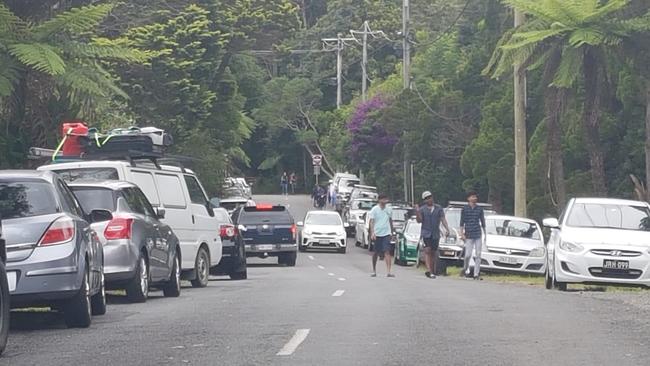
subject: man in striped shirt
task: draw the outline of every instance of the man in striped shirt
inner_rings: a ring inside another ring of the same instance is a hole
[[[461,239],[463,239],[465,244],[464,263],[463,273],[466,277],[470,275],[469,271],[470,259],[474,253],[474,264],[473,279],[480,280],[480,269],[483,231],[485,227],[485,217],[483,209],[477,205],[478,200],[478,196],[476,192],[469,192],[467,196],[468,205],[464,207],[461,212],[461,219],[460,223],[461,229]]]

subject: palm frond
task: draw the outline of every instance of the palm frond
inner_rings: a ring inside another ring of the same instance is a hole
[[[511,7],[521,11],[536,18],[543,20],[549,23],[557,22],[559,21],[565,23],[571,23],[571,18],[566,15],[562,6],[558,6],[554,1],[544,0],[504,0],[504,3]]]
[[[16,84],[20,76],[20,65],[12,58],[5,54],[0,54],[0,97],[6,97],[10,96],[13,92]]]
[[[0,4],[0,34],[5,35],[9,35],[15,38],[15,35],[21,30],[25,28],[25,23],[18,17],[8,8],[4,4]]]
[[[599,3],[597,8],[593,11],[588,13],[584,18],[584,22],[587,23],[593,22],[599,19],[604,19],[608,17],[613,13],[618,11],[624,8],[629,4],[629,0],[608,0],[607,2],[601,5],[602,1],[596,1]],[[597,0],[590,0],[595,1]]]
[[[581,72],[583,63],[584,53],[582,48],[577,48],[570,46],[565,46],[563,49],[560,63],[553,82],[552,82],[551,86],[562,88],[568,88],[573,86]]]
[[[18,59],[23,64],[41,72],[51,75],[59,75],[64,73],[66,68],[65,62],[60,56],[57,49],[50,45],[41,43],[17,43],[8,46],[9,53]]]
[[[568,31],[569,30],[563,27],[562,28],[548,29],[535,31],[525,32],[519,32],[512,35],[511,41],[501,46],[502,49],[507,50],[511,50],[521,48],[533,44],[541,42],[548,38],[553,37],[559,36]]]
[[[96,64],[91,65],[75,64],[70,66],[68,71],[56,78],[56,82],[66,90],[70,99],[74,103],[78,103],[85,98],[102,98],[110,96],[117,96],[128,99],[128,95],[116,85],[115,81],[111,74],[100,66]]]
[[[102,60],[121,61],[138,64],[146,62],[151,58],[152,52],[145,51],[113,44],[108,39],[94,39],[92,43],[87,43],[71,41],[62,42],[62,49],[66,54],[75,58]]]
[[[96,28],[99,23],[108,15],[113,8],[115,4],[98,4],[75,8],[60,14],[49,20],[33,28],[34,36],[40,40],[45,39],[62,32],[66,32],[76,34],[88,32]]]

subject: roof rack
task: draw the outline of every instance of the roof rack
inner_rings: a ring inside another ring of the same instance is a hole
[[[468,203],[463,201],[449,201],[447,207],[463,207],[468,205]],[[477,203],[477,206],[484,208],[492,209],[492,204],[486,203]]]

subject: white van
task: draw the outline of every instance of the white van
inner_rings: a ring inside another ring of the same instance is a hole
[[[210,268],[218,265],[222,256],[222,245],[220,235],[220,226],[205,192],[195,174],[191,171],[180,167],[137,162],[94,160],[52,164],[39,167],[38,170],[45,170],[57,172],[67,181],[94,179],[109,180],[119,180],[131,182],[139,186],[154,207],[164,210],[163,222],[170,226],[179,239],[181,247],[182,278],[191,281],[194,287],[207,287]]]

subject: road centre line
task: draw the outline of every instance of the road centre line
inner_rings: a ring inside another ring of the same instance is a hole
[[[339,281],[345,281],[346,279],[342,277],[338,278]]]
[[[343,295],[345,291],[346,290],[338,290],[334,292],[331,296],[335,297],[339,297]]]
[[[329,272],[331,273],[328,273],[329,276],[333,276],[336,274]]]
[[[279,356],[288,356],[293,354],[298,347],[307,337],[311,329],[298,329],[293,336],[276,355]]]
[[[307,257],[311,260],[314,260],[314,257],[311,255],[310,255]]]
[[[318,268],[322,270],[326,268],[325,267],[321,265],[318,265]]]

